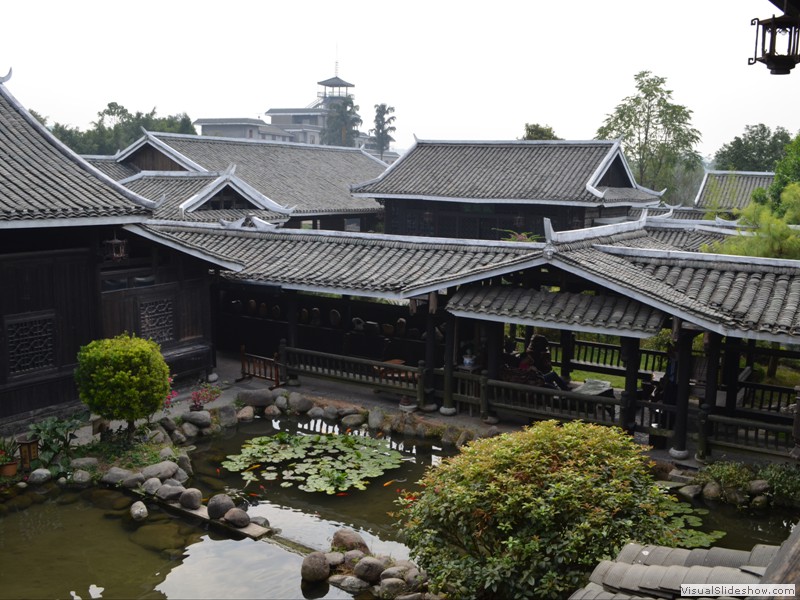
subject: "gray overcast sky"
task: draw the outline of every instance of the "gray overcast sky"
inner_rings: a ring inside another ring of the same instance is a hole
[[[626,96],[634,92],[634,74],[645,69],[665,78],[675,101],[693,110],[693,124],[704,135],[699,150],[709,156],[752,123],[786,127],[794,136],[800,129],[800,65],[789,76],[773,76],[763,64],[748,66],[747,59],[753,55],[755,31],[749,20],[778,12],[768,0],[622,0],[596,1],[497,0],[485,2],[403,0],[395,3],[368,1],[226,1],[142,0],[133,4],[104,0],[3,2],[3,32],[0,38],[0,75],[13,68],[7,87],[22,104],[56,121],[86,129],[108,102],[117,102],[134,112],[156,108],[159,117],[186,111],[191,118],[228,117],[262,117],[267,108],[304,107],[314,100],[319,89],[316,82],[333,76],[338,58],[338,75],[356,86],[352,89],[367,131],[371,126],[376,102],[396,107],[396,149],[409,148],[414,139],[497,140],[520,138],[526,122],[551,125],[560,137],[576,140],[593,138],[606,115]]]

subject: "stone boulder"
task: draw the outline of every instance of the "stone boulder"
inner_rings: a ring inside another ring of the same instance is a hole
[[[119,484],[124,480],[132,476],[133,472],[129,470],[118,467],[111,467],[101,478],[101,483],[113,486]]]
[[[185,490],[184,486],[176,485],[172,485],[162,484],[155,493],[155,497],[161,500],[168,502],[177,501]]]
[[[138,522],[146,519],[149,515],[148,509],[145,504],[141,501],[137,501],[132,504],[129,510],[131,516],[133,520]]]
[[[223,518],[225,522],[234,527],[241,528],[247,527],[250,523],[250,518],[246,511],[240,508],[235,507],[226,511]]]
[[[346,428],[352,429],[356,429],[360,427],[366,422],[366,417],[362,414],[358,413],[345,416],[341,419],[341,425]]]
[[[369,554],[369,548],[363,538],[358,533],[351,529],[345,528],[341,528],[334,533],[331,544],[332,550],[342,550],[346,551],[353,550],[359,550],[365,554]]]
[[[201,429],[194,424],[187,421],[182,423],[179,430],[187,439],[191,439],[197,437],[200,433]]]
[[[237,421],[245,422],[249,422],[254,420],[255,416],[255,409],[251,406],[245,406],[239,410],[237,414]]]
[[[178,464],[171,460],[166,460],[146,467],[142,470],[142,474],[146,480],[155,477],[163,481],[173,476],[178,469]]]
[[[197,411],[189,411],[182,414],[182,416],[184,423],[190,423],[194,425],[199,429],[210,427],[212,423],[211,413],[207,410],[201,410]]]
[[[319,582],[327,580],[330,574],[330,565],[324,553],[320,552],[312,552],[304,558],[301,567],[301,578],[306,581],[313,582]]]
[[[263,408],[274,404],[276,395],[273,390],[265,389],[258,389],[254,390],[243,390],[238,393],[237,398],[243,405]]]
[[[142,486],[145,493],[149,495],[154,495],[159,488],[160,488],[162,484],[161,480],[156,477],[151,477],[144,482]]]
[[[235,508],[235,504],[228,494],[216,494],[210,498],[207,505],[208,515],[210,519],[218,519],[223,518],[230,509]]]
[[[366,556],[357,562],[353,570],[353,574],[363,580],[374,584],[381,580],[381,574],[385,567],[384,562],[372,556]]]
[[[218,408],[217,414],[220,426],[227,428],[235,426],[238,421],[235,407],[231,405],[224,405]]]
[[[196,488],[187,488],[179,495],[179,502],[182,507],[191,510],[198,510],[202,504],[202,492]]]
[[[360,578],[350,575],[333,575],[328,580],[330,584],[334,585],[347,592],[355,595],[360,593],[371,587],[369,583],[360,579]]]

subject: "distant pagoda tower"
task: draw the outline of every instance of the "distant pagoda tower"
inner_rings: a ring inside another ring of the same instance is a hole
[[[337,75],[331,78],[323,81],[316,82],[323,88],[318,94],[318,97],[321,101],[322,106],[328,108],[330,104],[350,95],[349,89],[355,87],[353,84],[349,83],[342,79]]]

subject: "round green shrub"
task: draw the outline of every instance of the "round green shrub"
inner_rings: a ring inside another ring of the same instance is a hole
[[[129,434],[133,434],[135,420],[148,417],[161,407],[170,390],[169,369],[161,354],[159,345],[153,341],[122,334],[113,338],[96,340],[80,348],[78,355],[78,366],[75,373],[80,399],[94,412],[107,419],[127,420]]]
[[[674,502],[654,481],[648,470],[650,463],[642,447],[618,429],[576,422],[562,424],[548,420],[516,432],[479,440],[466,445],[459,454],[428,470],[420,483],[422,491],[406,493],[399,501],[398,524],[413,555],[428,572],[435,587],[452,597],[481,599],[496,598],[564,598],[583,584],[600,559],[611,558],[628,542],[671,544],[676,539],[667,519]]]

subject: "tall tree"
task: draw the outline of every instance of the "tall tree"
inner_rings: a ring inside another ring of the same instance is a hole
[[[773,131],[763,123],[755,125],[746,125],[742,136],[737,136],[730,142],[722,146],[716,153],[714,157],[715,168],[722,170],[766,172],[773,171],[778,161],[784,157],[786,145],[791,142],[791,134],[784,128],[779,126]]]
[[[763,203],[768,202],[771,208],[777,215],[782,216],[786,211],[787,207],[784,202],[783,194],[787,187],[793,183],[800,182],[800,132],[798,135],[785,146],[784,156],[776,163],[774,180],[767,190],[765,194],[754,194],[754,201]]]
[[[326,120],[325,126],[321,133],[322,144],[337,146],[353,147],[358,137],[358,127],[362,124],[362,120],[358,114],[359,106],[355,105],[352,95],[347,95],[331,104]]]
[[[526,122],[525,127],[525,132],[521,140],[562,140],[555,133],[552,127],[548,125],[541,125],[537,123],[531,124]]]
[[[665,88],[666,79],[654,75],[648,71],[643,71],[635,75],[636,93],[625,98],[606,119],[597,132],[597,139],[609,139],[622,138],[623,147],[639,184],[649,188],[658,190],[671,187],[673,171],[680,165],[689,170],[699,169],[702,165],[701,157],[695,149],[701,138],[700,132],[691,126],[692,110],[672,102],[672,91]],[[684,200],[668,191],[665,200]]]
[[[393,114],[395,110],[394,107],[382,103],[375,106],[374,128],[369,131],[370,135],[370,141],[375,144],[379,152],[382,161],[384,153],[388,149],[391,142],[395,141],[391,134],[395,132],[396,128],[393,124],[396,118]]]
[[[102,111],[98,112],[98,120],[92,123],[93,127],[84,131],[77,128],[56,122],[50,129],[52,133],[74,151],[80,154],[89,154],[106,155],[113,154],[131,144],[142,135],[142,127],[148,131],[197,134],[189,116],[185,113],[162,117],[157,117],[155,108],[147,113],[140,112],[132,113],[123,106],[115,102],[110,102]],[[33,112],[34,116],[47,127],[47,118]]]

